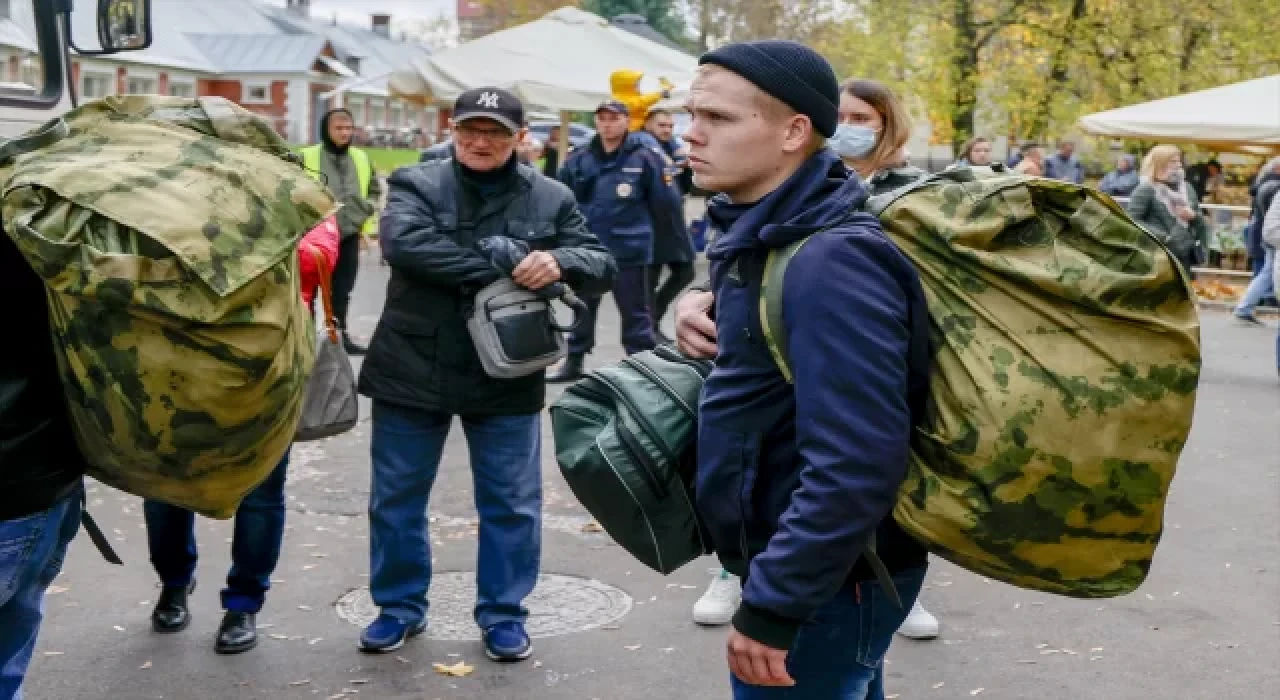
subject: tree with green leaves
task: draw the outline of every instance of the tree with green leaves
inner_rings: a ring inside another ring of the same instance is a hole
[[[671,0],[583,0],[581,5],[583,9],[608,19],[625,14],[633,14],[643,17],[651,27],[672,41],[682,45],[688,42],[687,25],[682,15],[677,10],[676,3]]]

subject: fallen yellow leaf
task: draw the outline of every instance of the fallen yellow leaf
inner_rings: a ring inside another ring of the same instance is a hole
[[[433,668],[436,672],[445,675],[455,677],[464,677],[469,675],[475,671],[474,667],[467,665],[464,661],[460,661],[452,666],[440,663],[434,663]]]

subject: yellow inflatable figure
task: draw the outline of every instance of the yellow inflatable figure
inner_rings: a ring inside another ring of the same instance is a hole
[[[610,79],[612,96],[629,108],[629,131],[635,132],[642,129],[649,109],[662,99],[669,97],[674,85],[665,78],[659,78],[662,91],[645,94],[640,93],[639,85],[644,73],[635,70],[623,69],[612,73]]]

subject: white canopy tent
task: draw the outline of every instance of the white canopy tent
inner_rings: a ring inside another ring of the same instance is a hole
[[[663,77],[675,84],[677,94],[687,89],[698,63],[693,56],[646,39],[614,26],[599,16],[569,6],[549,13],[538,20],[488,35],[420,60],[391,74],[388,85],[391,93],[400,98],[450,107],[458,95],[467,90],[484,86],[502,87],[516,94],[528,108],[559,110],[566,121],[568,111],[591,111],[610,96],[610,73],[623,68],[645,73],[643,90],[658,90],[658,78]],[[567,130],[562,130],[562,139],[567,139]]]
[[[1100,136],[1200,145],[1216,150],[1261,154],[1280,153],[1280,74],[1098,113],[1082,117],[1079,124],[1086,132]]]

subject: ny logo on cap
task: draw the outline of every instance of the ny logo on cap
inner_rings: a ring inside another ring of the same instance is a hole
[[[484,92],[478,97],[476,104],[485,108],[494,109],[499,107],[499,95],[495,92]]]

